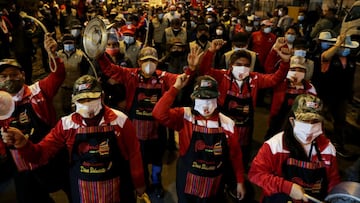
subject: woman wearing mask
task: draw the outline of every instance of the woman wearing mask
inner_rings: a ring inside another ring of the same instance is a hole
[[[125,97],[126,93],[124,84],[117,84],[116,81],[112,80],[104,75],[100,78],[104,81],[102,84],[105,95],[104,101],[109,107],[117,109],[123,111],[125,110],[125,104],[126,106]],[[111,61],[112,63],[125,67],[132,68],[133,66],[130,60],[126,58],[125,58],[124,54],[120,53],[119,48],[119,39],[116,32],[111,32],[109,33],[108,34],[108,38],[107,45],[105,51],[107,56]]]
[[[165,91],[169,89],[175,82],[177,75],[162,71],[157,69],[158,61],[158,56],[156,50],[151,47],[145,47],[140,51],[138,62],[141,68],[133,68],[131,69],[112,64],[110,60],[103,55],[98,60],[100,66],[105,75],[117,82],[125,85],[126,91],[126,112],[136,128],[137,137],[140,143],[143,158],[146,184],[154,192],[156,197],[161,198],[164,194],[161,179],[162,163],[162,159],[165,149],[166,133],[166,129],[153,119],[152,110]],[[196,67],[189,64],[189,68],[186,70],[189,75],[192,74]],[[148,164],[151,164],[151,173],[148,172]],[[151,178],[151,186],[150,183],[150,176]]]
[[[302,56],[295,56],[295,55],[291,57],[290,64],[290,68],[288,72],[285,80],[277,85],[273,89],[273,94],[270,111],[269,124],[269,128],[265,136],[265,140],[267,140],[277,133],[281,131],[283,125],[287,118],[287,116],[291,109],[294,100],[298,95],[307,93],[316,95],[316,91],[313,85],[305,77],[308,71],[308,67],[306,63],[306,59]]]
[[[266,58],[265,65],[264,63],[264,68],[266,73],[273,73],[277,70],[282,57],[281,55],[286,55],[289,59],[293,51],[293,43],[295,40],[297,36],[298,31],[293,27],[289,27],[286,31],[284,37],[279,37]]]
[[[209,49],[205,54],[199,68],[199,73],[202,75],[209,75],[214,77],[218,81],[220,94],[218,101],[220,111],[235,121],[235,134],[240,144],[243,156],[243,161],[245,168],[246,168],[250,161],[250,156],[254,123],[254,110],[256,106],[256,100],[259,89],[268,88],[272,87],[284,80],[289,68],[288,62],[281,63],[280,67],[275,74],[263,74],[255,72],[250,68],[252,58],[249,52],[245,50],[235,51],[230,57],[228,70],[211,68],[211,63],[215,53],[225,42],[221,40],[213,40]],[[233,187],[232,182],[229,187]]]
[[[170,108],[175,99],[178,92],[186,85],[189,80],[189,76],[182,74],[177,79],[173,86],[169,89],[155,106],[153,113],[154,117],[161,123],[175,130],[179,131],[179,137],[180,155],[177,166],[176,188],[179,203],[218,203],[225,200],[223,191],[224,185],[223,179],[226,174],[228,167],[232,167],[236,175],[235,182],[237,183],[236,192],[236,196],[239,200],[243,199],[245,195],[244,180],[244,171],[241,159],[241,153],[237,139],[234,133],[234,122],[228,117],[218,111],[217,104],[217,98],[219,95],[217,81],[213,78],[209,76],[201,76],[197,78],[191,98],[194,104],[192,107],[184,107]]]
[[[262,202],[275,202],[284,203],[290,201],[308,202],[307,194],[318,199],[324,199],[328,193],[334,186],[340,182],[336,157],[335,148],[325,136],[323,131],[322,102],[318,97],[308,94],[303,94],[296,97],[284,127],[284,131],[277,134],[263,144],[253,161],[248,175],[251,182],[262,188]]]

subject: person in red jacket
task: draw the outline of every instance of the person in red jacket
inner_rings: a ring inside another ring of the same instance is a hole
[[[244,166],[246,167],[249,162],[250,158],[252,135],[254,123],[254,110],[256,106],[256,102],[257,94],[259,89],[272,87],[283,81],[288,71],[289,66],[289,62],[282,62],[279,70],[274,74],[263,74],[251,71],[250,66],[252,58],[249,52],[242,50],[234,52],[230,57],[228,70],[222,69],[211,68],[211,62],[215,53],[224,43],[224,41],[220,39],[213,40],[209,49],[205,54],[199,68],[200,75],[209,75],[215,78],[218,82],[220,95],[218,99],[218,103],[220,108],[223,113],[231,118],[235,121],[235,135],[237,136],[242,149]]]
[[[262,145],[252,163],[248,176],[251,182],[262,188],[263,193],[262,202],[279,202],[279,203],[291,201],[308,202],[306,194],[321,200],[323,200],[331,189],[340,182],[335,148],[325,136],[323,131],[322,102],[318,97],[310,94],[300,94],[295,100],[283,131],[277,134],[267,141]]]
[[[129,162],[132,181],[138,195],[144,198],[148,198],[144,192],[145,188],[144,176],[139,142],[136,137],[135,129],[128,117],[123,113],[105,106],[102,101],[102,89],[100,84],[93,76],[85,75],[76,80],[74,85],[72,101],[75,103],[76,111],[68,115],[61,118],[56,125],[44,139],[40,143],[35,144],[25,135],[16,128],[10,127],[7,132],[2,132],[2,137],[5,143],[13,145],[25,159],[33,163],[45,163],[53,157],[61,148],[66,147],[70,156],[70,177],[72,193],[72,202],[100,202],[104,203],[121,202],[135,202],[127,199],[121,199],[122,190],[128,189],[131,185],[123,185],[122,181],[128,174],[121,174],[127,166]],[[126,195],[132,195],[131,191]]]
[[[48,76],[31,85],[25,85],[26,78],[24,69],[15,59],[4,59],[0,60],[0,89],[7,92],[12,95],[12,98],[15,103],[15,109],[11,116],[13,120],[8,124],[13,127],[16,127],[24,133],[28,135],[28,139],[35,143],[40,142],[56,123],[55,109],[53,105],[53,99],[65,78],[65,70],[63,61],[59,58],[55,57],[55,61],[57,67],[55,72],[51,72]],[[6,154],[0,154],[0,182],[7,182],[13,179],[15,186],[17,202],[21,203],[52,202],[52,198],[50,197],[50,193],[63,189],[69,196],[70,190],[66,177],[68,176],[66,168],[68,163],[66,150],[62,150],[52,161],[40,165],[25,161],[18,151],[10,146],[5,147],[6,145],[0,144],[4,149],[0,149],[0,151],[6,151]],[[57,43],[53,38],[46,34],[44,44],[46,49],[50,51],[55,56],[55,52],[57,48]],[[0,190],[0,201],[2,201],[2,195]],[[51,64],[53,68],[55,64]]]
[[[276,40],[276,35],[272,33],[271,32],[272,26],[273,24],[269,21],[271,20],[263,20],[260,25],[261,25],[261,30],[256,31],[251,34],[250,44],[248,49],[257,53],[261,66],[264,67],[267,55],[268,55],[270,51]]]
[[[176,81],[172,87],[164,94],[155,106],[153,112],[153,116],[162,124],[179,132],[179,151],[180,155],[177,166],[176,183],[178,202],[183,203],[203,202],[212,203],[218,203],[224,201],[223,184],[223,180],[228,168],[232,167],[236,174],[237,190],[236,196],[239,200],[243,199],[245,194],[244,181],[244,171],[243,167],[240,147],[234,132],[235,123],[228,117],[218,111],[217,104],[217,97],[219,96],[217,80],[209,76],[201,76],[197,78],[191,98],[195,101],[193,107],[179,107],[171,108],[177,94],[187,83],[190,77],[184,74],[178,76]]]
[[[267,140],[277,133],[280,132],[283,124],[286,119],[294,100],[298,95],[308,93],[316,95],[316,91],[315,87],[311,84],[309,80],[305,79],[308,71],[308,67],[306,62],[306,58],[299,56],[292,56],[290,60],[290,68],[285,79],[280,83],[273,88],[273,94],[270,111],[269,124],[269,128],[265,136],[265,140]]]
[[[126,111],[133,123],[136,129],[136,134],[140,142],[142,151],[146,185],[152,190],[153,190],[156,197],[161,198],[164,193],[161,181],[162,159],[165,151],[166,139],[166,128],[160,125],[152,116],[152,110],[165,91],[169,89],[173,85],[176,80],[177,74],[172,74],[161,70],[157,70],[158,58],[156,49],[149,47],[145,47],[140,52],[138,60],[140,68],[127,68],[113,64],[109,60],[105,55],[101,56],[98,61],[104,74],[120,84],[124,84],[126,91]],[[148,168],[149,163],[152,168],[151,179],[151,186],[150,184]],[[189,64],[189,68],[185,71],[189,74],[196,68]]]

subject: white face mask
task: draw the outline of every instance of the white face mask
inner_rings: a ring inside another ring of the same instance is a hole
[[[71,35],[74,37],[78,37],[80,34],[80,30],[78,29],[72,29],[71,31]]]
[[[124,36],[124,41],[126,44],[130,44],[134,43],[134,37],[130,36]]]
[[[298,83],[299,83],[304,79],[305,75],[305,74],[306,73],[297,71],[289,70],[287,74],[286,78],[293,82]]]
[[[223,30],[219,29],[216,29],[216,35],[222,35],[223,34]]]
[[[212,114],[215,110],[217,107],[217,98],[212,98],[214,99],[195,99],[195,101],[194,110],[195,110],[201,114],[202,116],[206,117],[212,115]]]
[[[302,144],[305,145],[309,144],[320,135],[323,133],[322,128],[322,123],[320,122],[312,124],[303,122],[301,121],[294,120],[294,130],[293,128],[295,138]]]
[[[270,33],[271,31],[271,27],[267,27],[266,28],[265,27],[263,31],[265,32],[263,33]]]
[[[247,77],[249,76],[250,68],[245,66],[232,66],[232,73],[235,79],[238,80],[242,80]]]
[[[101,98],[98,98],[98,99],[83,103],[75,102],[76,110],[76,112],[80,114],[83,118],[91,118],[95,116],[99,113],[102,108]]]
[[[150,61],[142,63],[141,67],[143,72],[148,75],[152,75],[155,71],[156,69],[156,64],[153,62]]]
[[[294,56],[300,56],[305,58],[306,57],[306,53],[308,53],[304,50],[295,50],[294,52]]]

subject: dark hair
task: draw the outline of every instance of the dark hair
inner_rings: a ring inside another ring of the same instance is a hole
[[[286,121],[285,121],[283,126],[284,132],[283,138],[284,142],[284,146],[290,151],[290,156],[299,160],[308,161],[308,157],[304,150],[302,146],[296,139],[294,135],[292,123],[291,125],[289,118],[293,117],[295,118],[293,111],[290,111],[288,114]]]
[[[172,19],[170,23],[172,27],[173,26],[180,26],[181,24],[181,20],[179,18],[175,18],[173,19]]]
[[[288,7],[284,6],[283,8],[282,6],[282,11],[286,14],[288,14]]]
[[[235,51],[230,57],[229,64],[233,64],[237,59],[244,58],[248,59],[251,64],[251,57],[250,53],[244,50],[238,50],[240,51]]]
[[[249,41],[249,34],[245,32],[241,32],[239,33],[238,33],[233,36],[233,40],[232,42],[235,46],[240,47],[240,46],[242,47],[248,45]]]
[[[293,45],[293,47],[297,49],[308,49],[307,42],[304,38],[298,37],[294,40]]]

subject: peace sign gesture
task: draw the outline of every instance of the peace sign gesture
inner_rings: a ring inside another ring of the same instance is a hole
[[[190,53],[188,55],[187,59],[189,68],[193,71],[197,68],[196,67],[199,63],[201,57],[204,53],[201,49],[201,47],[197,46],[193,46],[192,48],[191,46]]]

